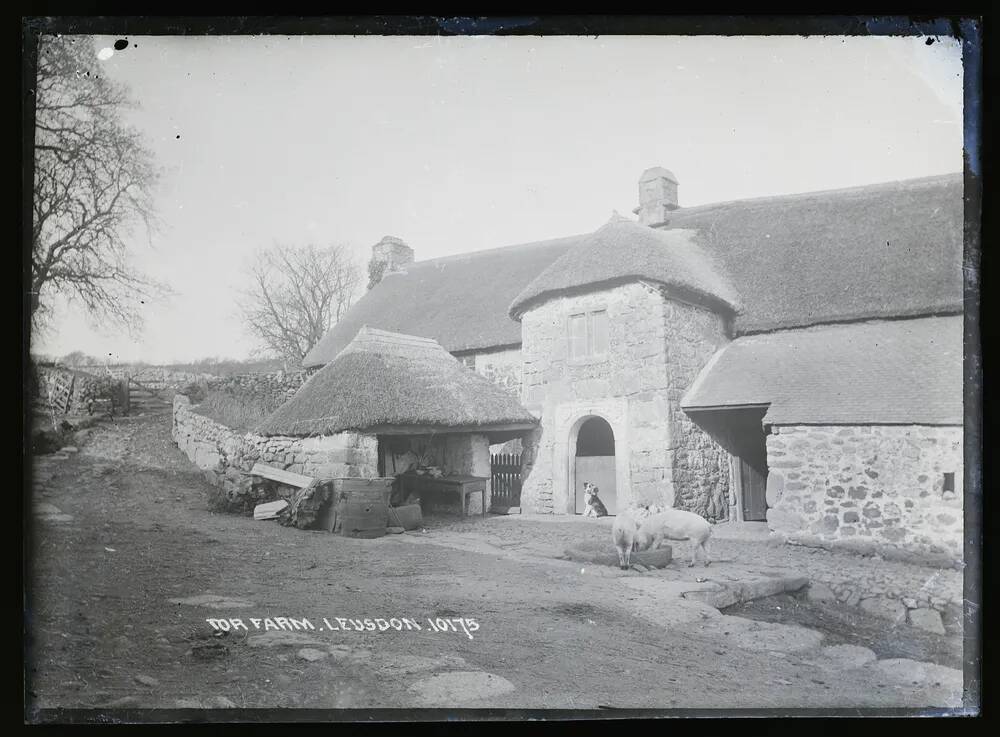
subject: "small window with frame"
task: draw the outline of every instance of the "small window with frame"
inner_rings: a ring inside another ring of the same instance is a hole
[[[606,309],[591,313],[589,350],[589,354],[595,356],[600,356],[604,355],[608,352],[609,342],[609,329]]]
[[[580,359],[600,357],[607,354],[609,347],[609,330],[607,310],[596,310],[594,311],[571,314],[568,323],[568,333],[569,355],[570,359]]]

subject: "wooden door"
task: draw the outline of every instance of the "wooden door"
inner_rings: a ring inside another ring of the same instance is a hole
[[[740,467],[740,484],[742,493],[743,513],[744,521],[766,521],[766,480],[765,475],[741,458],[739,459]]]
[[[583,483],[588,481],[598,487],[598,497],[606,507],[609,515],[616,515],[618,506],[617,502],[615,456],[577,456],[576,461],[576,492],[575,513],[582,514],[586,509],[585,496],[583,492]]]

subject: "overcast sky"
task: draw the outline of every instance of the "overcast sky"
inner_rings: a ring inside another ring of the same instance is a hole
[[[177,290],[171,301],[147,305],[146,328],[139,340],[100,328],[72,309],[61,309],[53,332],[33,344],[33,350],[57,356],[76,350],[124,361],[168,362],[213,356],[239,358],[260,355],[234,309],[235,292],[245,284],[244,265],[254,250],[275,244],[346,243],[365,264],[373,244],[389,233],[413,246],[417,260],[595,230],[616,210],[632,217],[640,172],[653,165],[666,166],[678,177],[681,207],[742,198],[844,187],[962,170],[962,74],[959,42],[944,38],[928,46],[923,38],[787,37],[263,37],[131,37],[129,47],[99,62],[110,76],[129,85],[141,108],[129,117],[145,134],[166,175],[157,199],[165,228],[150,246],[136,237],[136,265]],[[98,37],[94,50],[112,46],[117,37]]]

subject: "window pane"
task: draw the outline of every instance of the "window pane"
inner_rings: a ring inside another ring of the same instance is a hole
[[[569,354],[570,358],[583,357],[586,353],[586,315],[582,314],[570,316]]]
[[[600,311],[592,314],[592,353],[599,355],[607,353],[609,341],[607,315],[606,311]]]

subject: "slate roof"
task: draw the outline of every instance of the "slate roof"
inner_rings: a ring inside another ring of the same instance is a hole
[[[680,402],[684,410],[770,404],[763,421],[772,424],[963,424],[963,317],[959,315],[809,327],[741,337],[721,349],[705,366]]]
[[[448,432],[460,431],[473,432],[514,425],[529,428],[538,422],[512,394],[462,364],[433,340],[363,327],[338,356],[310,378],[299,390],[255,429],[260,434],[298,437],[333,434],[349,430],[376,432],[381,428],[405,426]]]
[[[709,260],[715,273],[735,290],[742,308],[733,321],[736,335],[836,321],[955,312],[962,310],[963,182],[960,173],[846,189],[729,202],[674,210],[667,228],[698,232],[693,240]],[[527,287],[561,256],[591,242],[594,233],[414,263],[403,273],[389,275],[356,303],[345,318],[305,357],[305,366],[323,365],[334,358],[363,325],[432,338],[452,353],[521,344],[520,324],[509,317],[508,308]]]
[[[510,316],[517,318],[532,306],[556,295],[586,287],[596,287],[638,279],[654,281],[668,286],[688,297],[731,312],[739,305],[739,297],[727,279],[696,242],[697,232],[692,230],[656,230],[627,219],[616,214],[610,221],[585,239],[579,246],[568,250],[545,269],[515,298],[510,307]]]

